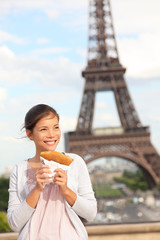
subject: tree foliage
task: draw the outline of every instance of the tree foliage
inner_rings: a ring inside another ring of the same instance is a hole
[[[93,185],[93,189],[95,193],[95,196],[98,197],[121,197],[125,195],[122,190],[118,189],[113,189],[111,185],[109,183],[103,182],[101,183],[94,183]]]
[[[7,178],[0,178],[0,211],[7,211],[8,205],[8,200],[9,196],[8,192],[9,184],[9,179]]]
[[[139,169],[135,172],[133,172],[126,170],[125,170],[122,176],[123,177],[118,177],[114,178],[115,181],[120,183],[124,183],[127,187],[133,191],[139,190],[146,191],[148,188],[148,184],[144,174],[143,173],[141,169]]]
[[[11,231],[11,229],[8,223],[8,218],[7,220],[6,212],[0,212],[0,232],[7,232]]]

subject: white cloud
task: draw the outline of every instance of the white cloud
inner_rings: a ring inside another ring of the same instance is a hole
[[[24,142],[24,139],[12,137],[13,136],[5,136],[3,139],[4,141],[12,143],[17,143]]]
[[[12,106],[10,107],[14,109],[13,111],[15,112],[15,108],[16,109],[21,108],[23,105],[22,101],[19,100],[17,96],[13,98],[12,97],[9,101],[9,105]]]
[[[140,34],[138,38],[124,38],[119,40],[120,58],[121,59],[124,66],[127,67],[127,73],[128,77],[137,78],[155,78],[160,76],[160,65],[159,61],[160,45],[159,46],[160,38],[160,34],[156,33],[158,34]]]
[[[58,58],[54,60],[45,59],[33,57],[28,57],[16,56],[7,46],[2,46],[0,49],[0,82],[10,86],[19,84],[23,84],[28,83],[32,81],[37,81],[42,84],[49,86],[54,86],[54,87],[58,86],[63,88],[68,87],[76,87],[76,88],[80,86],[82,81],[79,81],[81,77],[80,73],[82,66],[80,63],[76,63],[72,62],[68,59],[63,57]],[[64,51],[65,47],[64,49],[53,49],[51,50],[57,52],[60,51]],[[46,50],[50,52],[51,49]]]
[[[41,10],[51,19],[55,19],[60,13],[63,15],[64,11],[65,13],[68,8],[68,11],[79,9],[86,8],[88,3],[86,0],[76,0],[78,1],[70,0],[67,1],[63,0],[56,1],[48,0],[33,0],[35,1],[29,0],[25,0],[21,1],[17,0],[7,0],[3,1],[0,1],[0,13],[1,17],[7,15],[11,13],[11,12],[16,14],[19,12],[25,12],[32,9]]]
[[[39,8],[43,8],[47,5],[49,5],[50,6],[52,2],[51,0],[37,0],[31,1],[33,0],[22,0],[24,1],[16,0],[6,0],[4,1],[0,1],[0,8],[3,9],[11,9],[12,7],[13,11],[15,9],[19,10],[22,9],[27,9],[25,8],[30,9]]]
[[[46,44],[50,42],[50,40],[46,38],[38,38],[37,41],[38,44]]]
[[[61,4],[61,7],[62,5],[64,9],[68,9],[66,8],[70,9],[74,8],[72,9],[80,9],[84,7],[87,7],[88,5],[88,1],[84,0],[80,0],[74,1],[76,0],[70,0],[66,1],[64,0],[60,0]]]
[[[103,112],[104,113],[100,113],[96,115],[94,120],[93,127],[93,128],[102,127],[109,127],[120,126],[120,124],[118,120],[120,120],[116,117],[117,116],[111,113],[107,113]]]
[[[6,122],[2,122],[1,120],[0,125],[0,131],[4,131],[2,130],[6,129],[7,125]]]
[[[141,88],[142,90],[135,93],[135,95],[133,95],[133,99],[136,105],[136,109],[140,118],[141,122],[142,122],[143,126],[149,126],[151,137],[152,142],[156,148],[159,152],[160,154],[160,130],[159,132],[160,126],[160,108],[158,107],[160,100],[160,86],[159,88],[158,84],[151,84],[150,87],[150,89],[142,88],[144,87]]]
[[[1,110],[4,106],[4,102],[7,98],[7,89],[3,88],[0,88],[0,108]]]
[[[11,59],[13,60],[13,59],[15,56],[13,52],[14,51],[12,51],[6,46],[4,45],[0,47],[0,55],[1,61],[3,58],[3,62],[4,60],[6,64],[6,60],[7,61]]]
[[[96,103],[98,109],[103,109],[103,110],[107,108],[107,106],[106,102],[102,101],[98,102],[97,101],[97,105]]]
[[[147,1],[145,0],[136,0],[132,1],[124,0],[112,0],[111,2],[113,13],[114,24],[116,29],[116,33],[119,34],[139,34],[143,32],[148,33],[155,33],[159,31],[160,19],[159,15],[160,9],[160,1],[158,0]]]
[[[87,27],[87,17],[86,13],[88,12],[83,11],[85,12],[76,13],[76,11],[73,15],[69,13],[70,14],[66,15],[62,23],[63,25],[64,26],[68,28],[71,27],[77,30],[78,31],[80,30],[78,29],[84,29],[86,32],[87,34],[86,28],[87,30],[88,25]],[[77,26],[77,29],[76,28]]]
[[[150,119],[154,121],[155,123],[160,124],[160,115],[152,115],[151,114]]]
[[[157,107],[159,102],[160,94],[159,86],[155,87],[152,87],[152,84],[149,89],[142,89],[142,90],[135,93],[135,95],[133,95],[133,100],[135,101],[136,107],[140,117],[141,120],[142,118],[142,124],[147,124],[147,125],[151,123],[156,126],[157,125],[156,121],[157,121],[160,115],[160,108]]]
[[[6,0],[4,1],[0,1],[0,7],[4,9],[7,8],[21,8],[23,9],[27,8],[31,9],[36,8],[43,8],[43,9],[55,6],[60,6],[65,8],[69,7],[68,8],[72,7],[75,8],[81,8],[82,6],[86,6],[86,0],[77,0],[76,2],[73,0],[68,0],[67,2],[64,0],[55,1],[51,0],[33,0],[35,1],[29,0],[22,0],[24,1],[16,0]]]
[[[26,40],[20,38],[14,35],[8,33],[4,31],[0,30],[0,43],[7,42],[12,42],[18,44],[22,44],[26,42]]]
[[[116,32],[120,34],[135,33],[140,33],[145,30],[145,32],[149,31],[156,32],[159,27],[160,23],[159,13],[160,11],[160,0],[154,0],[151,1],[141,0],[130,1],[126,0],[111,0],[111,6],[113,11],[113,15],[114,23],[116,27]],[[73,16],[73,10],[77,12],[77,19],[74,15],[74,21],[71,22],[73,23],[78,20],[78,19],[82,14],[82,8],[87,13],[89,2],[85,0],[66,0],[68,1],[62,0],[57,1],[49,0],[25,0],[21,1],[17,0],[6,0],[4,1],[0,1],[0,10],[1,16],[6,14],[13,13],[17,14],[19,12],[24,12],[28,10],[40,10],[47,14],[50,19],[54,19],[61,14],[63,16],[68,12],[72,12]]]
[[[77,121],[78,120],[74,117],[73,117],[64,116],[60,117],[60,123],[61,129],[64,131],[62,132],[70,131],[74,131],[76,127]]]
[[[127,76],[135,79],[142,78],[155,78],[160,76],[159,58],[160,46],[159,44],[160,40],[160,19],[159,15],[160,9],[160,1],[158,0],[149,1],[143,0],[139,1],[139,0],[132,1],[124,0],[112,0],[111,4],[112,8],[116,37],[117,37],[118,47],[121,62],[127,69]]]
[[[61,14],[59,12],[53,9],[48,9],[46,10],[45,11],[46,15],[52,20],[53,20],[59,16]]]
[[[36,49],[31,52],[35,55],[46,54],[64,53],[66,52],[70,49],[63,47],[49,47],[51,48],[46,48]]]
[[[87,57],[87,48],[86,50],[84,49],[78,48],[77,50],[77,54],[84,58],[86,61]]]
[[[74,92],[70,93],[62,90],[57,91],[57,92],[53,90],[54,91],[48,92],[50,91],[44,91],[43,93],[43,87],[42,85],[41,92],[39,88],[39,92],[35,93],[36,92],[30,93],[28,93],[24,94],[18,98],[18,97],[12,101],[12,99],[10,103],[13,108],[14,106],[14,112],[20,112],[23,108],[23,112],[24,114],[26,110],[27,112],[29,108],[36,104],[41,103],[52,105],[54,105],[55,109],[59,110],[58,109],[59,105],[61,105],[65,106],[65,102],[66,103],[72,100],[75,96]],[[15,102],[15,105],[13,105],[13,101]]]

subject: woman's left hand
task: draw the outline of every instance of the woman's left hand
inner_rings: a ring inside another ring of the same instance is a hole
[[[64,197],[67,202],[68,202],[70,206],[73,206],[76,200],[77,196],[75,192],[73,192],[69,187],[68,189],[67,182],[67,176],[66,172],[62,169],[60,168],[58,168],[54,171],[55,173],[53,182],[59,186],[59,189],[61,193]]]
[[[54,172],[55,172],[53,183],[58,185],[61,193],[62,194],[64,195],[67,189],[67,176],[66,172],[62,169],[61,168],[57,168]]]

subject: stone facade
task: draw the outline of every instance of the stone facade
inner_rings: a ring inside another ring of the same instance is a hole
[[[156,223],[128,224],[115,225],[87,226],[87,231],[89,236],[89,240],[136,240],[159,240],[160,238],[160,222],[156,222]],[[1,233],[0,236],[0,240],[17,240],[17,233]]]

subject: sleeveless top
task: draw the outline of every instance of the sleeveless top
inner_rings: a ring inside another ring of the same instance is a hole
[[[65,200],[63,196],[60,192],[59,190],[59,186],[56,185],[52,183],[48,184],[46,184],[40,195],[39,201],[38,202],[34,213],[33,213],[30,225],[30,229],[26,240],[77,240],[81,240],[81,238],[76,230],[73,225],[68,216],[65,206]],[[35,186],[36,184],[35,172],[28,163],[27,176],[27,184],[30,191],[30,193]]]

